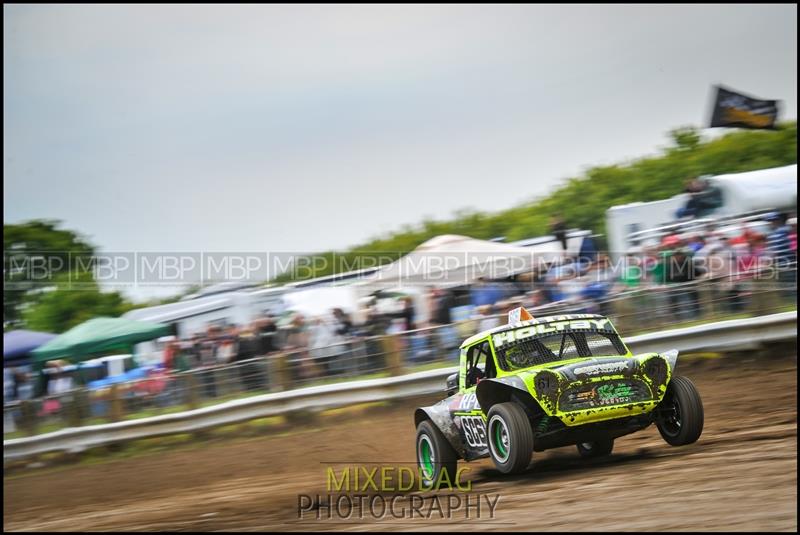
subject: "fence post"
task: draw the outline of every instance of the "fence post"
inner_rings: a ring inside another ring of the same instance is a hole
[[[288,363],[289,353],[281,352],[269,357],[273,370],[273,379],[271,384],[275,385],[277,387],[277,391],[286,391],[291,389],[291,383],[292,385],[289,361]]]
[[[391,376],[403,375],[403,363],[402,354],[400,346],[399,335],[386,335],[382,341],[382,346],[384,350],[386,365]]]
[[[261,359],[262,363],[263,372],[263,389],[269,392],[273,390],[273,382],[274,380],[272,376],[273,375],[271,365],[270,357],[268,355],[264,355]]]
[[[630,325],[630,319],[631,314],[628,299],[622,298],[624,299],[616,299],[611,302],[611,308],[614,319],[614,323],[617,329],[621,332],[630,332],[635,330],[633,326]]]
[[[36,403],[32,400],[22,400],[20,404],[21,417],[20,422],[20,426],[27,435],[35,435],[38,427],[38,422],[36,412]]]
[[[82,388],[72,392],[70,402],[67,406],[66,414],[68,426],[73,427],[77,427],[82,425],[83,420],[88,413],[87,406],[88,397],[86,388]]]
[[[775,271],[769,271],[766,275],[762,272],[758,272],[751,282],[752,293],[751,298],[751,309],[754,316],[759,316],[769,314],[775,310],[777,303],[775,296],[776,292],[770,287],[775,284]]]
[[[199,397],[197,389],[198,383],[196,375],[194,372],[190,371],[185,374],[184,379],[184,388],[186,392],[185,398],[189,409],[194,409],[198,407],[199,403]]]
[[[122,420],[124,413],[123,402],[118,384],[112,384],[110,391],[110,410],[109,412],[111,421],[116,422]]]
[[[215,386],[214,390],[217,398],[227,396],[229,392],[230,386],[228,383],[228,377],[229,365],[224,365],[215,367],[212,372]]]
[[[728,303],[721,303],[716,300],[725,300],[727,297],[723,292],[717,289],[721,283],[719,280],[705,279],[695,283],[698,293],[698,319],[714,319],[719,313],[725,309]]]

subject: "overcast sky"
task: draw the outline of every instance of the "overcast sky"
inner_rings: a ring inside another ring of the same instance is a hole
[[[41,218],[60,219],[105,251],[296,251],[344,248],[428,216],[442,219],[463,206],[495,211],[546,193],[562,180],[594,165],[617,162],[656,152],[667,143],[666,131],[680,125],[702,125],[707,121],[712,83],[721,83],[759,97],[783,100],[782,119],[796,118],[797,70],[797,9],[795,5],[631,6],[103,6],[4,6],[4,222]]]

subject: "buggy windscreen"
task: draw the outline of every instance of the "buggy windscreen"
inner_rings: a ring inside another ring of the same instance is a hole
[[[508,343],[496,349],[499,365],[506,371],[513,371],[543,364],[583,357],[610,356],[627,355],[627,350],[617,334],[610,331],[565,331],[560,333],[533,338],[525,338]]]

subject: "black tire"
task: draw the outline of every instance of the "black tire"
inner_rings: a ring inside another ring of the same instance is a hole
[[[614,444],[614,439],[603,439],[597,441],[582,443],[578,443],[576,446],[581,457],[586,458],[595,458],[609,455],[612,452]]]
[[[672,446],[679,446],[691,444],[698,440],[702,432],[704,423],[704,413],[701,398],[695,386],[688,378],[680,376],[674,376],[668,386],[666,394],[657,409],[656,425],[663,439]]]
[[[417,426],[416,445],[417,462],[419,473],[425,487],[437,487],[441,482],[446,488],[448,481],[453,488],[456,484],[457,466],[458,455],[438,428],[429,420],[424,420]],[[429,448],[429,462],[425,463],[425,448]]]
[[[534,439],[532,427],[525,411],[520,405],[512,402],[507,402],[493,405],[488,413],[487,424],[487,440],[491,457],[497,469],[504,474],[511,474],[523,472],[530,464],[533,451]]]

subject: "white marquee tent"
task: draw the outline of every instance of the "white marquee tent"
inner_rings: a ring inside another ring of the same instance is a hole
[[[476,239],[458,235],[441,235],[424,242],[413,251],[395,262],[362,279],[362,284],[389,284],[398,286],[409,285],[454,286],[467,284],[479,278],[497,279],[532,270],[563,258],[564,254],[560,242],[550,242],[527,247]],[[568,240],[568,254],[574,254],[578,252],[583,237],[573,237]]]

